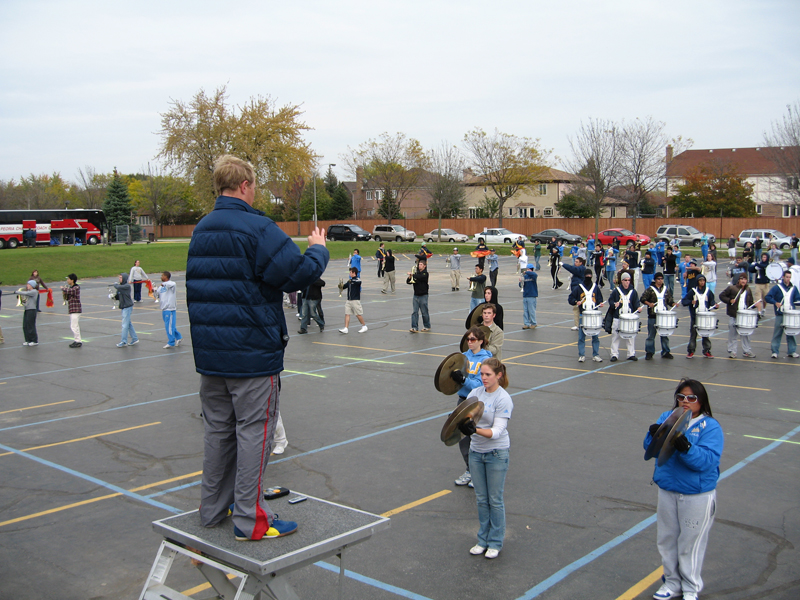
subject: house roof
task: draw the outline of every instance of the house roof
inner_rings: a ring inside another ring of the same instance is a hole
[[[546,167],[541,177],[536,180],[542,183],[572,183],[584,180],[581,176],[562,171],[554,168]],[[471,186],[484,186],[486,183],[484,176],[466,175],[463,181],[464,185]]]
[[[677,155],[667,166],[667,177],[684,177],[701,165],[716,161],[735,164],[740,173],[747,176],[762,175],[774,175],[781,171],[770,158],[770,153],[781,152],[797,151],[797,148],[735,148],[688,150]]]

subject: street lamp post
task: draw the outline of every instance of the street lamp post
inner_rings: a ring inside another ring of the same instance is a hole
[[[315,172],[313,176],[314,181],[313,185],[314,207],[314,226],[316,230],[317,224],[317,206],[316,183],[317,175]],[[336,166],[335,162],[327,165],[330,168]]]

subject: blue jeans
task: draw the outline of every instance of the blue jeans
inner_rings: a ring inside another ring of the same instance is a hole
[[[534,257],[535,269],[536,271],[540,270],[540,255],[535,255]]]
[[[647,354],[655,354],[655,339],[657,332],[655,325],[656,321],[655,317],[651,318],[648,318],[648,336],[645,343],[645,350]],[[661,356],[670,353],[669,340],[669,336],[659,336],[661,345]]]
[[[175,346],[176,341],[182,339],[182,335],[177,331],[176,324],[176,310],[162,310],[162,316],[168,338],[168,344],[171,346]]]
[[[140,302],[141,300],[141,295],[142,285],[144,285],[140,282],[141,283],[133,283],[134,298],[133,298],[135,302]]]
[[[320,315],[320,306],[321,300],[314,300],[304,299],[303,306],[301,312],[301,320],[300,329],[305,331],[312,317],[322,330],[325,325],[324,319]]]
[[[481,304],[485,301],[483,298],[471,298],[470,301],[470,313],[476,307]]]
[[[579,356],[585,356],[585,347],[586,335],[583,329],[582,324],[583,320],[581,316],[581,325],[579,328],[578,346]],[[592,336],[592,340],[591,342],[592,348],[592,352],[593,356],[599,356],[599,336]]]
[[[122,309],[121,343],[127,343],[128,335],[130,332],[131,341],[138,341],[138,337],[131,322],[133,306]]]
[[[775,317],[773,334],[771,344],[771,349],[772,353],[778,353],[780,348],[780,344],[783,333],[783,313],[778,313]],[[795,336],[790,336],[786,335],[788,354],[792,354],[796,352],[797,348],[797,345]]]
[[[480,526],[477,538],[478,545],[498,550],[502,549],[505,532],[505,515],[503,495],[505,480],[509,462],[509,448],[495,450],[485,453],[480,453],[470,450],[469,457],[470,471],[477,501],[478,513]]]
[[[614,275],[615,277],[616,270],[608,269],[606,271],[606,277],[609,283],[610,289],[612,291],[616,288],[614,280]]]
[[[536,317],[537,297],[523,297],[523,317],[524,325],[529,327],[537,324],[536,321]]]
[[[419,319],[419,312],[422,312],[423,327],[430,330],[430,321],[428,307],[428,295],[419,296],[415,295],[412,298],[412,308],[411,323],[412,329],[418,329]]]
[[[670,294],[674,299],[674,293],[675,275],[665,274],[665,279],[666,285],[669,290]]]
[[[651,285],[654,279],[654,273],[652,274],[644,274],[643,272],[642,277],[643,285],[645,291]]]

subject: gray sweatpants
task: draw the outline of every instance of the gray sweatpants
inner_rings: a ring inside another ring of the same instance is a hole
[[[683,494],[659,489],[657,513],[657,544],[662,560],[665,582],[673,592],[698,595],[703,587],[701,573],[709,532],[714,520],[716,509],[716,490],[699,494]]]
[[[736,329],[736,318],[728,316],[729,325],[728,334],[727,351],[730,353],[737,353],[738,341],[740,338],[743,352],[751,353],[750,336],[740,336]]]
[[[263,497],[263,475],[272,449],[279,405],[280,375],[251,378],[224,378],[201,375],[200,394],[205,424],[203,470],[200,514],[202,525],[212,528],[226,517],[229,505],[234,503],[233,522],[236,527],[252,539],[261,540],[275,517]]]

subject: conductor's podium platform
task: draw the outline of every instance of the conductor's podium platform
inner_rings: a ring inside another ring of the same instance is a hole
[[[300,600],[285,578],[288,573],[333,555],[340,558],[338,594],[343,597],[344,573],[344,552],[349,547],[367,540],[375,533],[389,527],[390,519],[313,497],[307,496],[307,501],[290,505],[287,497],[269,501],[270,507],[282,520],[297,521],[298,532],[284,537],[245,542],[235,541],[232,519],[228,518],[213,528],[202,527],[197,510],[155,521],[152,528],[164,538],[139,600],[192,600],[165,584],[174,559],[180,554],[199,562],[198,567],[220,598],[227,600],[245,600],[263,598],[282,600]]]

